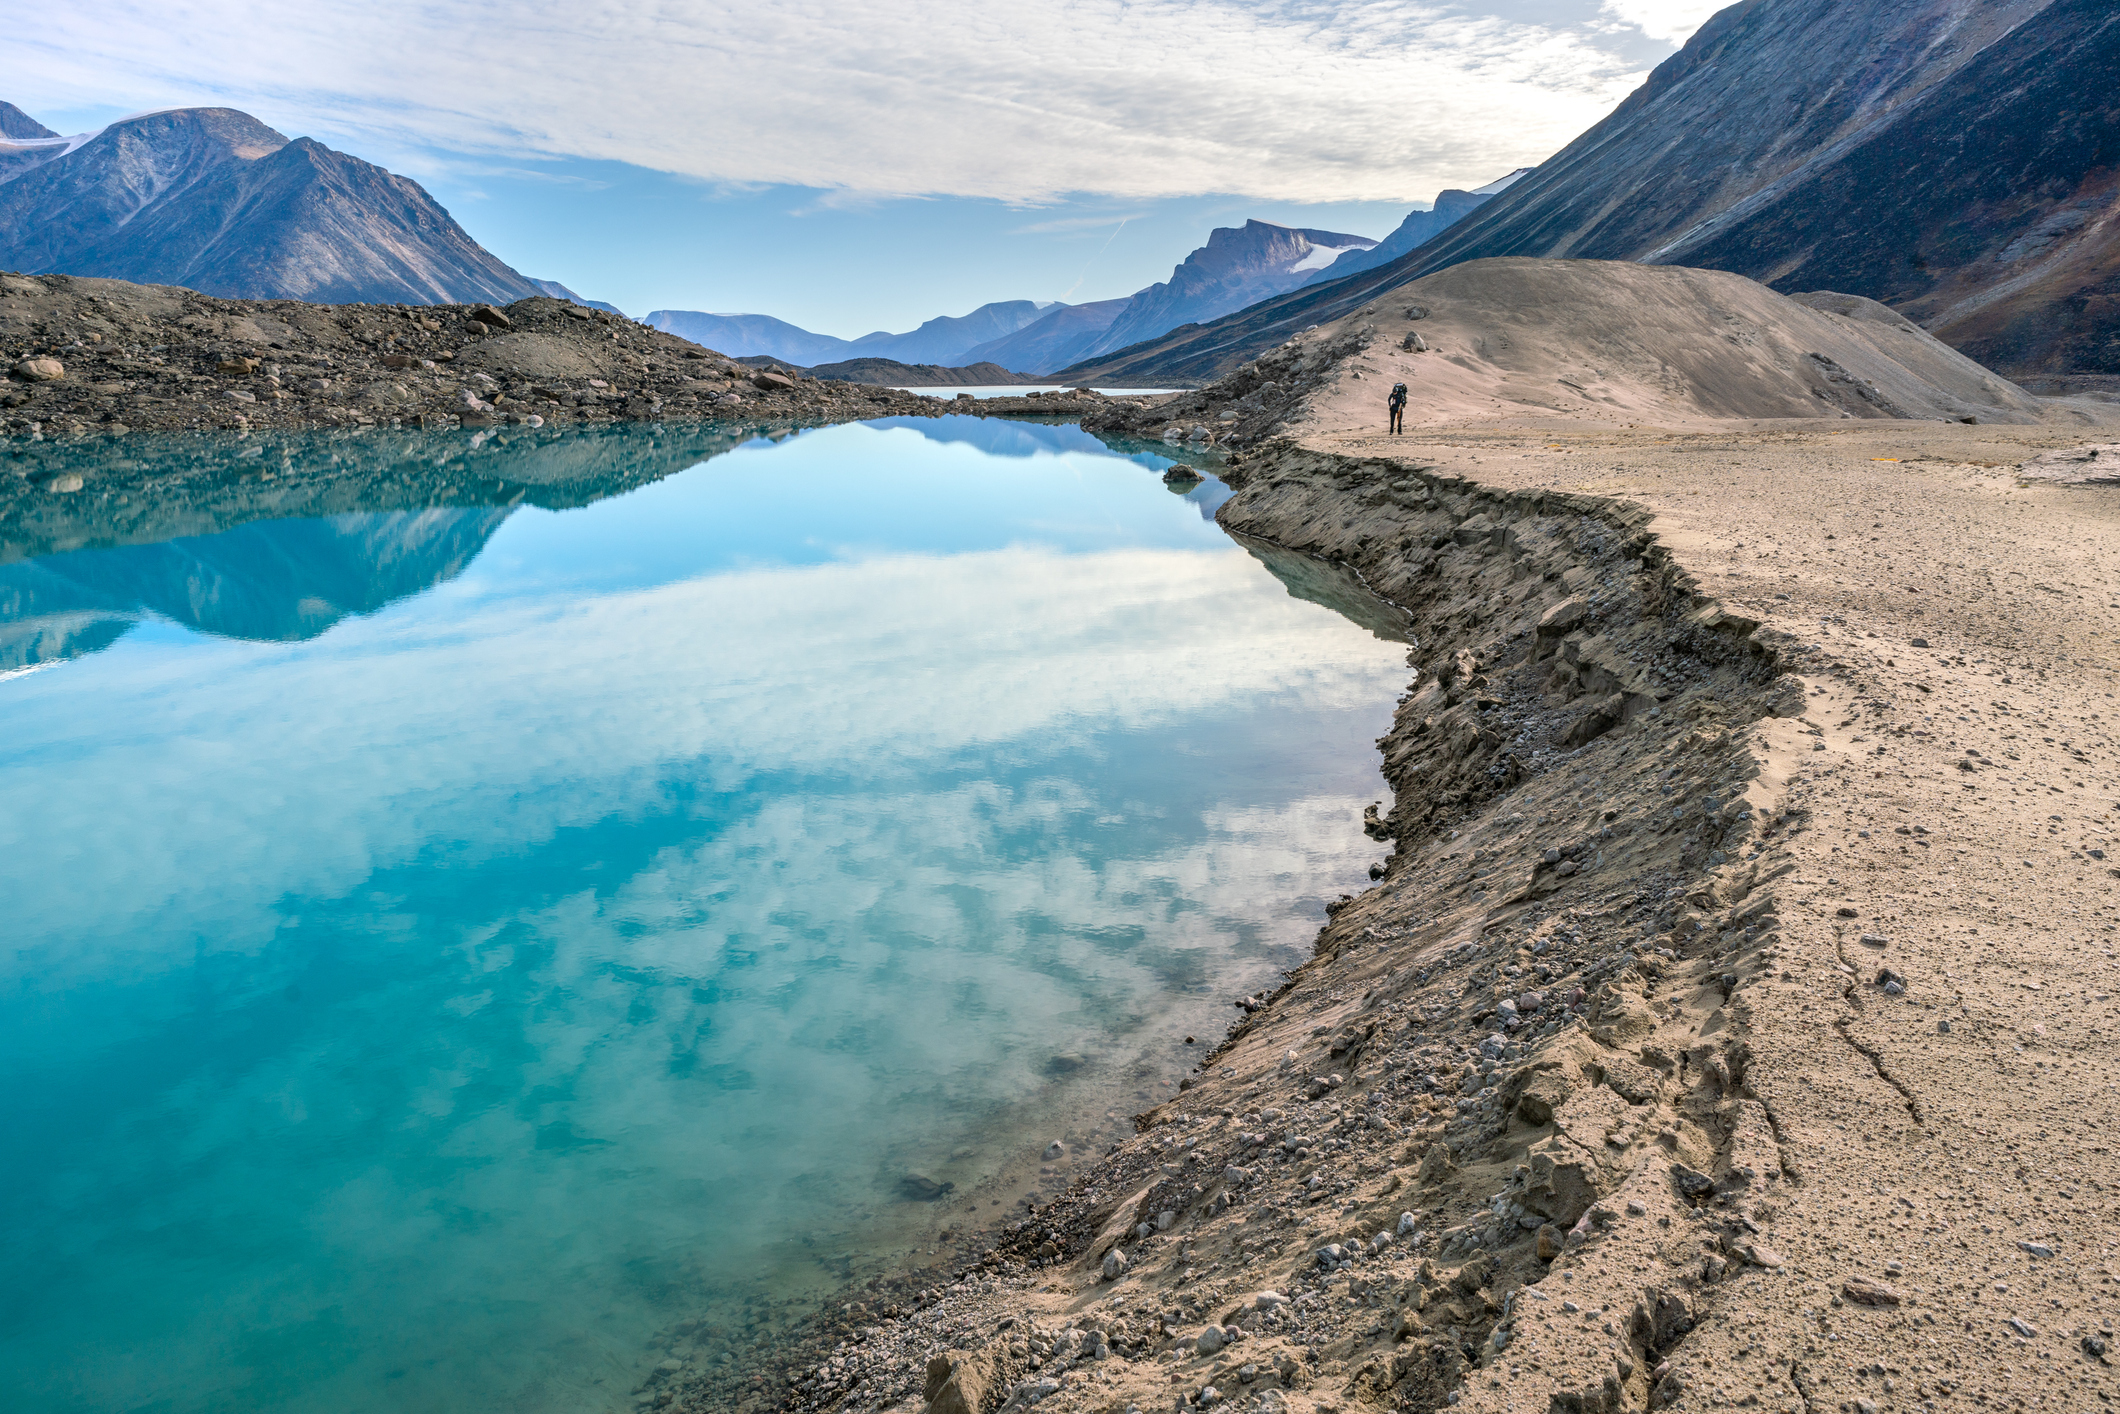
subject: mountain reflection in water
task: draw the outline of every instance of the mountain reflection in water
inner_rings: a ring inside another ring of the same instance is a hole
[[[103,442],[0,450],[0,618],[19,667],[0,684],[0,881],[10,942],[0,965],[0,1211],[0,1353],[8,1414],[357,1414],[624,1414],[676,1328],[729,1330],[934,1251],[1054,1190],[1178,1083],[1242,997],[1306,957],[1327,904],[1377,857],[1360,815],[1382,792],[1372,747],[1406,678],[1402,616],[1322,561],[1232,539],[1211,523],[1219,482],[1171,493],[1160,446],[1109,447],[1071,427],[947,417],[761,438],[749,430]]]
[[[216,636],[268,641],[311,639],[342,620],[428,590],[461,574],[518,505],[564,509],[619,495],[765,438],[752,428],[720,426],[672,430],[623,428],[473,437],[460,433],[290,434],[256,438],[142,438],[11,448],[22,475],[0,485],[0,674],[50,665],[107,648],[149,616]],[[1077,427],[952,415],[878,420],[871,427],[913,429],[935,443],[967,445],[991,456],[1020,457],[1067,452],[1116,453],[1156,471],[1173,463],[1156,448],[1110,446]],[[84,492],[59,496],[41,487],[69,470],[85,477]],[[1212,481],[1195,502],[1208,520],[1228,492]]]

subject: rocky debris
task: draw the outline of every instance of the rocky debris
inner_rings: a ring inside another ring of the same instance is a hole
[[[1904,1299],[1902,1293],[1888,1284],[1865,1277],[1856,1276],[1846,1279],[1842,1286],[1842,1294],[1846,1300],[1859,1305],[1878,1307],[1898,1307]]]
[[[1366,349],[1374,338],[1374,326],[1368,325],[1325,339],[1305,333],[1201,390],[1151,399],[1118,400],[1084,412],[1083,425],[1090,430],[1159,440],[1180,446],[1240,448],[1266,440],[1305,411],[1310,395],[1342,377],[1342,363]]]
[[[2048,451],[2026,460],[2019,466],[2018,477],[2022,483],[2066,486],[2103,486],[2120,485],[2120,443],[2099,443]]]
[[[564,427],[626,421],[764,420],[793,425],[964,410],[962,404],[888,388],[762,372],[676,337],[573,302],[540,296],[506,305],[316,305],[291,300],[222,300],[179,288],[100,279],[0,274],[0,438],[51,437],[144,430],[268,430],[304,427]],[[1072,414],[1107,401],[1080,391],[1061,399],[1033,397],[977,403],[980,416]]]
[[[1769,1117],[1747,1088],[1752,1060],[1742,1029],[1709,1025],[1688,999],[1742,997],[1767,978],[1782,941],[1773,896],[1750,892],[1759,858],[1804,815],[1756,808],[1746,728],[1791,694],[1753,624],[1705,603],[1625,508],[1560,492],[1505,496],[1445,478],[1279,450],[1242,461],[1223,522],[1300,555],[1348,563],[1404,614],[1419,671],[1381,745],[1394,804],[1368,821],[1395,847],[1377,887],[1334,908],[1312,959],[1274,996],[1253,995],[1176,1099],[1136,1117],[1137,1136],[1079,1173],[1059,1200],[990,1234],[966,1238],[934,1306],[881,1325],[863,1340],[865,1386],[824,1360],[797,1367],[762,1408],[917,1411],[912,1375],[946,1350],[1012,1352],[1022,1369],[996,1405],[1077,1411],[1167,1408],[1174,1398],[1309,1413],[1332,1402],[1440,1408],[1532,1352],[1556,1389],[1600,1391],[1607,1379],[1641,1405],[1661,1383],[1651,1375],[1710,1309],[1705,1293],[1787,1270],[1773,1227],[1786,1167]],[[1615,695],[1629,705],[1591,742],[1557,747],[1556,727]],[[739,1408],[726,1377],[690,1387],[684,1408]]]

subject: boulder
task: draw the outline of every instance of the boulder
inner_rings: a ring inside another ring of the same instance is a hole
[[[1566,1137],[1555,1135],[1532,1146],[1527,1155],[1529,1171],[1521,1200],[1525,1208],[1564,1230],[1573,1226],[1599,1197],[1596,1156],[1586,1153]]]
[[[13,365],[12,372],[17,377],[30,382],[45,382],[58,380],[64,377],[64,367],[60,360],[52,358],[27,358]]]
[[[1543,636],[1556,636],[1570,632],[1583,624],[1588,617],[1590,607],[1587,598],[1576,596],[1564,600],[1550,607],[1541,617],[1537,626],[1537,632]]]
[[[925,1414],[982,1414],[995,1383],[996,1365],[990,1354],[953,1351],[933,1356],[928,1363],[924,1390]]]
[[[750,381],[757,388],[768,391],[793,389],[796,382],[784,375],[767,371],[763,371],[753,375]]]
[[[1543,1125],[1551,1121],[1554,1114],[1574,1092],[1577,1086],[1558,1066],[1534,1071],[1524,1077],[1521,1088],[1514,1101],[1515,1114],[1527,1124]]]

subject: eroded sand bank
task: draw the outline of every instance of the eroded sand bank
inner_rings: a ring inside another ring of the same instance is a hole
[[[2120,935],[2120,502],[2109,487],[2022,480],[2019,467],[2057,449],[2112,440],[2106,408],[2042,403],[2004,425],[1841,416],[1776,421],[1555,415],[1522,404],[1381,436],[1383,387],[1344,329],[1314,335],[1341,348],[1233,474],[1230,528],[1349,566],[1410,616],[1418,672],[1380,749],[1394,796],[1376,825],[1390,864],[1378,886],[1336,910],[1313,961],[1246,1017],[1185,1090],[1067,1195],[921,1291],[886,1286],[818,1331],[788,1383],[715,1378],[708,1332],[640,1397],[692,1407],[1141,1409],[1902,1409],[2092,1407],[2114,1393],[2114,1074]]]

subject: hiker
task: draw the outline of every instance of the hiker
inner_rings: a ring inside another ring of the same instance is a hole
[[[1408,400],[1408,390],[1405,382],[1395,383],[1391,391],[1388,403],[1390,423],[1389,430],[1391,434],[1400,434],[1403,430],[1404,410]]]

